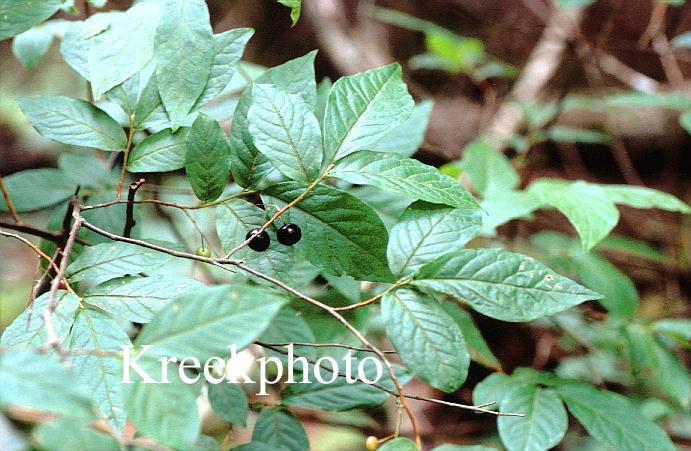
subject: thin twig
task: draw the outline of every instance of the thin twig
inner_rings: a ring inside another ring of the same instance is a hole
[[[46,254],[39,248],[28,240],[16,234],[11,233],[0,230],[0,235],[16,239],[20,241],[29,247],[40,257],[44,259],[48,262],[49,266],[53,268],[57,274],[59,270],[53,259]],[[67,281],[65,281],[66,288],[70,291],[74,293],[74,291]]]
[[[56,243],[60,242],[62,237],[60,232],[54,232],[41,229],[29,225],[23,224],[17,224],[0,221],[0,227],[6,228],[31,235]]]
[[[323,173],[304,190],[300,195],[280,209],[264,224],[260,227],[256,234],[260,234],[274,223],[279,217],[306,197],[323,179],[327,177],[329,172],[334,165],[333,162],[325,169]],[[252,236],[241,243],[231,250],[224,258],[228,258],[240,250],[247,245],[248,245],[254,236]]]
[[[63,250],[59,269],[56,276],[51,283],[49,303],[42,313],[48,337],[47,348],[53,348],[64,359],[65,354],[61,347],[52,321],[52,317],[57,307],[58,300],[57,293],[61,280],[65,279],[70,255],[75,243],[78,232],[81,226],[82,220],[79,214],[79,209],[76,200],[71,202],[73,209],[73,213],[75,216],[75,221],[69,233],[68,238]]]
[[[323,310],[333,317],[343,325],[363,344],[377,355],[385,365],[398,394],[402,404],[411,422],[413,432],[416,438],[416,442],[419,442],[419,433],[416,418],[405,399],[403,388],[397,378],[390,362],[382,351],[375,346],[355,327],[338,312],[332,307],[308,296],[296,290],[277,279],[271,277],[245,265],[244,263],[236,263],[235,266],[253,275],[281,288],[299,298]]]
[[[246,190],[206,203],[202,203],[195,205],[181,205],[176,203],[163,201],[156,199],[145,199],[131,202],[134,204],[153,204],[185,210],[192,210],[201,209],[221,204],[230,200],[255,193],[255,190]],[[115,199],[104,203],[89,205],[82,205],[80,210],[85,211],[107,207],[118,204],[128,203],[128,200],[119,200]]]
[[[81,220],[83,227],[103,236],[115,241],[123,242],[147,248],[178,257],[194,260],[223,267],[224,264],[237,265],[243,261],[223,258],[216,259],[198,256],[199,255],[179,251],[154,244],[141,240],[117,235],[102,229],[87,221],[80,215],[75,216]]]
[[[347,349],[358,352],[374,352],[368,348],[363,348],[351,346],[346,344],[338,343],[318,343],[296,342],[274,343],[268,343],[256,342],[257,344],[278,347],[286,346],[290,345],[306,347],[313,347],[317,348],[326,347],[335,347],[340,348]],[[386,354],[397,354],[397,351],[388,351],[381,351]]]
[[[126,219],[123,234],[123,236],[130,237],[132,229],[135,226],[136,222],[134,218],[134,201],[136,194],[137,190],[145,183],[145,179],[142,178],[137,181],[130,183],[128,192],[128,196],[126,208]]]
[[[401,280],[392,285],[382,292],[364,301],[349,305],[340,307],[334,307],[333,309],[336,311],[347,311],[356,309],[373,303],[377,301],[386,294],[395,289],[403,285],[407,284],[412,280],[409,278],[407,279]]]
[[[515,416],[522,417],[526,415],[518,413],[500,412],[487,409],[484,408],[496,404],[496,402],[490,402],[478,405],[469,405],[441,400],[422,396],[403,394],[403,399],[408,399],[428,402],[482,413],[491,414],[497,416]],[[292,354],[297,357],[304,357],[310,363],[337,375],[339,377],[346,377],[346,375],[326,366],[319,364],[313,359],[294,353]],[[369,384],[368,384],[397,398],[400,399],[401,395],[397,392],[378,384]],[[267,343],[254,342],[260,346],[282,354],[287,355],[287,351],[279,348]],[[297,346],[299,343],[292,343]]]
[[[0,176],[0,189],[4,198],[6,204],[10,213],[17,224],[21,224],[21,219],[17,212],[4,182],[2,176]]]
[[[403,388],[396,376],[392,366],[384,353],[375,346],[356,328],[337,311],[332,307],[308,296],[280,281],[254,269],[246,265],[242,261],[225,258],[218,259],[202,257],[193,254],[177,251],[143,241],[116,235],[99,228],[87,221],[75,209],[75,219],[86,228],[115,241],[126,242],[184,258],[205,262],[229,271],[224,265],[231,265],[281,288],[299,298],[323,310],[333,317],[342,324],[363,344],[373,352],[384,362],[405,410],[411,422],[415,436],[419,441],[419,433],[415,417],[405,399]]]

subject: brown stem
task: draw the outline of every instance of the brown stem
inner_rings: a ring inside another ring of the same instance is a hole
[[[55,232],[43,230],[35,227],[23,224],[17,224],[9,223],[4,221],[0,221],[0,227],[6,228],[38,237],[55,243],[59,243],[62,239],[62,236],[60,232]]]
[[[10,213],[17,224],[21,224],[21,220],[11,199],[9,193],[3,180],[3,176],[0,176],[0,189],[4,198],[6,204]]]
[[[52,348],[60,355],[62,360],[66,357],[66,353],[62,350],[59,339],[56,334],[52,319],[53,314],[56,310],[58,301],[57,294],[61,281],[65,279],[69,262],[70,255],[76,241],[77,235],[83,221],[79,215],[79,208],[75,199],[71,203],[75,217],[75,221],[68,235],[68,238],[63,250],[59,268],[56,276],[51,283],[50,294],[50,299],[48,305],[42,312],[48,338],[47,345],[48,349]]]
[[[134,201],[136,194],[137,190],[145,183],[145,179],[142,178],[137,181],[132,182],[129,186],[128,196],[126,210],[126,219],[124,228],[123,232],[123,236],[130,237],[132,229],[135,226],[136,222],[134,218]]]

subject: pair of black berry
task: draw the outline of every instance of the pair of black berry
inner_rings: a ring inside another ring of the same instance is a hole
[[[270,238],[268,234],[265,230],[260,232],[261,228],[256,228],[249,231],[246,236],[246,239],[250,240],[248,244],[251,249],[258,252],[262,252],[268,249],[270,242]],[[283,226],[277,231],[277,237],[279,242],[284,245],[291,246],[297,243],[301,238],[301,229],[295,224],[290,223]]]

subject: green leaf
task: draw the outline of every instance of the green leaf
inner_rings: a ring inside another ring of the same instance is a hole
[[[388,260],[391,271],[398,277],[408,276],[416,272],[419,268],[445,253],[462,249],[465,244],[477,234],[481,224],[480,213],[478,209],[458,209],[419,201],[414,203],[405,210],[398,222],[391,230],[387,251]]]
[[[126,277],[110,280],[87,290],[84,294],[84,301],[105,311],[117,318],[139,323],[149,323],[156,313],[171,302],[172,297],[188,290],[205,287],[202,283],[192,279],[160,275],[152,275],[147,277]]]
[[[60,52],[65,62],[86,80],[90,79],[88,59],[89,51],[94,42],[90,39],[94,33],[100,32],[108,26],[110,16],[97,14],[84,21],[78,21],[70,22],[67,27],[60,46]],[[97,24],[99,24],[99,28],[95,31],[89,31]]]
[[[422,267],[415,276],[414,284],[457,297],[480,313],[503,321],[522,322],[553,314],[588,300],[600,299],[600,295],[554,272],[542,264],[529,257],[499,249],[470,249],[447,254]]]
[[[116,187],[118,180],[116,172],[107,167],[105,161],[101,160],[95,151],[87,151],[81,150],[77,152],[64,152],[59,155],[58,160],[58,166],[62,171],[65,177],[73,182],[75,190],[78,184],[83,188],[112,189]],[[85,166],[89,168],[88,173],[84,171]]]
[[[511,377],[502,373],[493,373],[476,385],[473,391],[473,403],[477,405],[492,403],[499,404],[510,391],[513,382]]]
[[[248,111],[249,131],[253,138],[255,146],[269,159],[278,170],[288,177],[303,182],[310,182],[319,175],[323,156],[320,128],[316,118],[299,95],[286,93],[273,85],[254,84],[252,90],[252,105]]]
[[[570,259],[575,266],[580,280],[585,286],[602,294],[603,298],[599,302],[609,311],[612,316],[619,318],[633,318],[637,309],[639,300],[635,285],[628,276],[620,271],[607,260],[597,255],[580,251],[569,252]]]
[[[691,96],[680,92],[673,92],[667,93],[661,92],[657,93],[623,92],[625,93],[616,94],[605,98],[605,106],[623,106],[646,107],[653,107],[674,109],[681,110],[687,110],[691,108]]]
[[[263,410],[257,419],[252,436],[252,441],[258,441],[272,446],[279,449],[286,449],[292,451],[304,451],[309,450],[309,442],[306,434],[299,421],[293,414],[286,410],[279,408],[269,408]]]
[[[687,131],[687,133],[691,134],[691,110],[690,110],[681,114],[679,118],[679,123],[683,129]]]
[[[169,129],[164,129],[157,133],[148,136],[133,148],[129,155],[127,168],[129,172],[162,172],[173,171],[184,167],[186,159],[188,128],[184,127],[174,133]]]
[[[159,18],[159,5],[151,2],[139,2],[126,11],[115,16],[107,29],[93,37],[88,54],[88,60],[90,79],[92,86],[93,96],[96,100],[112,88],[128,79],[141,70],[152,60],[154,52],[154,38]]]
[[[566,410],[555,390],[548,388],[543,388],[532,385],[527,385],[520,381],[516,381],[509,394],[498,404],[501,412],[523,413],[525,417],[500,416],[497,421],[499,433],[503,443],[509,451],[544,451],[552,448],[562,441],[568,427],[568,418]]]
[[[349,76],[343,77],[335,82],[328,98],[324,122],[324,148],[327,162],[343,157],[355,151],[363,149],[376,142],[393,128],[402,123],[409,117],[414,107],[414,103],[401,77],[401,66],[396,63]]]
[[[687,411],[690,407],[691,397],[691,377],[685,365],[676,358],[662,342],[641,326],[636,324],[632,324],[627,327],[625,336],[628,342],[630,367],[633,374],[646,385],[659,388],[671,399]]]
[[[323,124],[324,115],[325,115],[326,104],[328,100],[328,97],[333,85],[332,81],[329,77],[325,77],[317,86],[317,98],[314,113],[320,125]]]
[[[281,447],[277,447],[270,445],[257,441],[251,441],[253,442],[243,444],[234,448],[233,447],[233,451],[286,451],[288,448]]]
[[[209,400],[214,411],[222,417],[227,423],[240,425],[246,428],[247,422],[247,418],[249,410],[247,398],[245,392],[237,385],[222,382],[218,384],[209,384],[208,389],[208,394]]]
[[[92,429],[88,425],[81,421],[70,420],[66,419],[60,419],[58,420],[49,422],[38,425],[33,431],[34,437],[43,449],[54,451],[72,451],[76,449],[89,449],[103,451],[118,451],[122,449],[114,437],[97,431]]]
[[[349,275],[359,280],[382,281],[391,281],[392,277],[388,268],[386,256],[387,232],[376,213],[366,204],[349,194],[325,185],[318,185],[290,210],[291,220],[300,225],[304,238],[294,246],[313,265],[333,275]],[[285,182],[267,188],[264,193],[274,200],[269,203],[284,205],[298,197],[308,186],[295,182]]]
[[[25,309],[4,331],[0,339],[0,346],[22,346],[36,348],[45,346],[48,342],[48,336],[44,322],[43,313],[50,303],[50,293],[45,293],[33,301],[31,310]],[[75,316],[80,300],[77,296],[67,291],[59,290],[57,294],[57,300],[56,309],[52,315],[52,321],[54,330],[59,342],[64,342],[75,320]]]
[[[612,202],[618,204],[622,204],[636,208],[655,208],[686,213],[691,213],[691,208],[673,195],[652,189],[638,186],[620,185],[599,185],[604,191],[607,198]]]
[[[673,451],[675,448],[666,433],[653,422],[640,415],[635,407],[623,396],[610,392],[600,391],[589,385],[578,383],[569,383],[557,386],[558,394],[565,402],[569,410],[585,428],[591,436],[606,445],[622,451]]]
[[[296,25],[299,19],[301,11],[301,6],[302,0],[278,0],[279,3],[285,5],[291,9],[290,18],[291,16],[292,26]]]
[[[287,306],[282,308],[274,318],[270,327],[265,330],[261,335],[259,341],[266,343],[290,343],[295,342],[314,343],[316,340],[312,331],[306,321],[302,318],[302,314]],[[316,348],[307,346],[294,346],[294,353],[309,359],[316,359]],[[283,363],[287,363],[287,356],[277,352],[266,349],[265,352],[269,355],[279,358]]]
[[[582,128],[555,125],[547,129],[545,133],[547,139],[557,142],[579,143],[596,144],[606,144],[610,142],[610,137],[605,133]]]
[[[215,43],[210,24],[207,6],[205,0],[186,0],[182,1],[167,1],[163,6],[165,13],[161,17],[155,36],[154,47],[154,59],[156,63],[156,74],[161,100],[170,117],[174,129],[181,125],[206,87],[214,58]]]
[[[140,333],[135,341],[135,345],[153,345],[149,353],[164,356],[176,356],[180,358],[194,356],[202,360],[215,356],[228,354],[228,344],[236,344],[238,352],[250,344],[266,329],[286,301],[272,292],[261,288],[242,285],[233,285],[189,290],[175,297],[172,302],[157,314],[153,319]]]
[[[691,48],[691,32],[686,32],[678,35],[673,38],[670,43],[673,47],[678,48]]]
[[[475,140],[466,146],[464,150],[462,164],[464,172],[468,177],[475,188],[483,197],[489,197],[493,195],[509,192],[516,188],[520,182],[518,175],[511,165],[509,160],[499,151],[486,142],[481,140]]]
[[[248,112],[252,103],[251,88],[247,88],[240,98],[234,114],[230,132],[231,156],[231,167],[234,181],[243,187],[254,187],[267,175],[274,169],[266,157],[258,151],[254,144],[253,137],[249,131]],[[316,104],[316,88],[314,72],[314,59],[317,51],[313,51],[303,56],[269,69],[254,80],[258,83],[276,85],[288,94],[299,94],[312,111]]]
[[[46,96],[38,98],[22,98],[16,101],[20,108],[28,118],[32,125],[41,135],[61,143],[79,146],[96,148],[107,151],[119,151],[124,150],[127,140],[125,133],[118,123],[102,110],[83,100],[61,96]]]
[[[479,445],[459,445],[447,444],[443,444],[432,449],[432,451],[497,451],[497,449]]]
[[[536,196],[543,202],[555,208],[567,217],[580,236],[584,251],[588,251],[608,235],[619,220],[619,213],[611,197],[601,186],[580,181],[570,183],[562,180],[540,179],[529,186],[528,192]]]
[[[502,370],[501,364],[490,349],[469,313],[453,303],[445,302],[442,306],[445,311],[458,325],[466,342],[471,359],[487,367],[500,371]]]
[[[364,186],[351,187],[348,191],[355,196],[365,202],[374,209],[382,221],[389,230],[398,222],[400,217],[405,210],[414,200],[408,196],[398,192],[384,191],[374,186],[362,185]]]
[[[318,409],[328,411],[346,411],[354,409],[380,406],[389,398],[390,394],[372,385],[360,381],[348,383],[344,374],[350,374],[353,380],[358,378],[358,367],[362,364],[364,376],[371,381],[381,377],[376,384],[391,391],[395,391],[395,387],[389,376],[384,364],[379,361],[379,367],[383,371],[379,375],[376,364],[371,359],[363,360],[361,355],[350,360],[350,373],[340,370],[340,376],[330,383],[322,383],[312,378],[310,384],[287,384],[281,395],[282,401],[285,405],[313,409]],[[393,365],[399,383],[404,384],[410,379],[410,375],[397,365]],[[323,379],[329,381],[333,375],[326,369],[320,369]],[[293,379],[297,382],[302,381],[302,374],[297,372]],[[306,371],[313,373],[316,369],[315,365],[309,364]],[[331,368],[330,364],[322,364],[326,368]]]
[[[131,384],[123,383],[123,394],[127,416],[141,433],[152,438],[157,442],[178,449],[196,449],[195,444],[200,434],[201,422],[196,402],[198,394],[196,387],[185,383],[179,378],[179,366],[170,364],[167,369],[167,379],[170,383],[143,383],[141,377],[134,371],[130,371]],[[143,356],[136,361],[138,366],[155,381],[163,381],[162,365],[160,361]],[[138,357],[133,355],[132,360]]]
[[[254,30],[250,28],[237,28],[219,34],[213,35],[214,43],[214,53],[213,58],[205,88],[197,100],[192,110],[197,109],[205,104],[210,100],[221,94],[228,85],[235,74],[235,68],[236,64],[240,59],[244,51],[246,44],[253,34]]]
[[[23,407],[58,415],[83,419],[88,421],[96,418],[95,410],[82,385],[74,383],[74,375],[61,364],[51,357],[44,354],[26,351],[0,351],[0,408],[6,409],[11,406]]]
[[[266,211],[242,199],[233,199],[218,206],[216,213],[216,225],[221,244],[224,251],[229,252],[245,240],[248,232],[252,229],[262,226],[268,219],[265,215]],[[274,228],[269,228],[267,232],[271,238],[271,243],[268,250],[260,253],[253,251],[246,246],[232,256],[245,261],[248,266],[272,277],[293,282],[295,260],[293,248],[281,245],[276,238]]]
[[[33,26],[53,15],[62,5],[62,0],[45,0],[37,2],[30,0],[0,0],[0,41],[19,34],[29,29]]]
[[[384,190],[399,192],[414,198],[434,203],[443,204],[466,209],[477,207],[477,202],[457,181],[439,172],[436,168],[424,164],[416,160],[396,154],[367,151],[358,151],[339,161],[329,174],[355,184],[366,184],[376,186]]]
[[[406,157],[410,157],[415,154],[424,141],[433,106],[432,100],[425,100],[416,105],[410,116],[407,120],[391,130],[376,142],[369,146],[369,150],[384,152],[398,153]]]
[[[569,9],[573,8],[586,7],[595,2],[595,0],[556,0],[556,4],[559,8],[564,9]]]
[[[404,437],[399,437],[393,439],[386,442],[381,446],[376,449],[379,451],[419,451],[419,449],[412,440]]]
[[[652,323],[653,330],[666,335],[679,337],[691,341],[691,320],[687,319],[676,319],[672,318],[670,319],[664,319],[656,321]]]
[[[542,203],[538,197],[526,191],[508,191],[488,196],[480,202],[481,209],[488,214],[482,216],[482,230],[485,235],[492,235],[496,234],[495,228],[500,226],[512,220],[524,217],[528,215],[540,207]]]
[[[95,354],[78,354],[71,357],[72,368],[79,381],[88,391],[109,422],[119,431],[123,430],[126,418],[123,407],[122,388],[122,367],[120,358],[116,355],[100,355]],[[112,318],[105,314],[93,309],[81,309],[77,315],[69,337],[69,349],[74,350],[112,351],[121,352],[123,347],[131,344],[128,336]]]
[[[436,388],[446,392],[453,392],[466,380],[470,359],[462,333],[458,325],[432,296],[422,294],[410,289],[403,288],[387,294],[383,297],[381,307],[382,316],[387,334],[401,358],[419,378]]]
[[[18,35],[13,39],[12,46],[13,53],[20,63],[30,69],[34,68],[49,49],[53,41],[53,32],[52,28],[46,25],[42,25],[30,29]]]
[[[199,114],[189,130],[186,140],[186,162],[185,166],[188,179],[197,197],[204,202],[209,202],[219,198],[226,186],[230,167],[230,147],[224,132],[215,120],[203,114]]]
[[[68,276],[71,282],[78,282],[86,280],[95,285],[121,276],[154,270],[164,265],[172,259],[171,255],[162,253],[146,248],[131,244],[118,242],[111,242],[88,247],[82,253],[68,268]]]
[[[75,192],[77,184],[66,175],[61,169],[47,168],[31,169],[19,172],[3,177],[9,196],[18,212],[24,212],[36,210],[51,206],[71,197]],[[0,211],[9,211],[3,195],[0,199]]]

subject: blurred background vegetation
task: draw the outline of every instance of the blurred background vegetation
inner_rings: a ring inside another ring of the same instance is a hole
[[[208,0],[215,34],[238,26],[256,28],[243,59],[246,72],[278,64],[317,49],[317,79],[338,77],[396,61],[402,63],[407,84],[416,101],[433,100],[428,130],[415,157],[454,173],[454,162],[462,157],[464,146],[487,131],[506,132],[505,150],[521,177],[521,187],[543,176],[649,186],[691,201],[691,3],[682,1],[628,0],[560,0],[557,7],[542,0],[381,0],[305,0],[299,22],[292,28],[288,9],[272,0]],[[621,207],[622,218],[611,241],[599,251],[634,282],[640,296],[640,316],[647,319],[691,316],[691,219],[670,213]],[[61,60],[56,39],[40,60],[16,60],[11,41],[0,42],[0,175],[32,168],[54,167],[65,147],[37,135],[20,112],[14,100],[22,96],[63,95],[87,98],[88,86]],[[570,347],[548,327],[509,324],[478,317],[477,321],[493,351],[508,372],[519,365],[554,370]],[[558,267],[560,255],[553,250],[570,248],[573,230],[564,217],[553,211],[538,211],[532,221],[513,221],[499,228],[497,239]],[[25,307],[38,266],[33,254],[20,244],[3,238],[0,242],[0,332]],[[358,449],[367,434],[378,432],[377,415],[308,413],[303,418],[318,451]],[[424,419],[423,430],[439,432],[445,441],[459,442],[495,432],[494,419],[428,405],[416,405]],[[231,91],[210,107],[227,131],[238,91]],[[27,222],[45,226],[55,212],[44,210],[22,216]],[[691,427],[677,422],[676,440],[691,446]],[[75,20],[87,13],[84,2],[76,1],[77,17],[63,12],[53,19]],[[162,218],[153,218],[145,225],[164,239],[175,233],[156,226]],[[474,365],[467,387],[484,378],[489,370]],[[131,1],[109,0],[104,9],[127,9]],[[560,445],[567,450],[583,444],[577,433]],[[469,388],[449,396],[449,400],[469,400]],[[584,268],[603,272],[607,286],[611,274],[587,261]],[[587,307],[586,317],[596,319],[603,313],[596,307]],[[439,396],[422,385],[414,389],[424,395]],[[681,348],[680,354],[688,364],[690,350]],[[323,421],[336,424],[326,429],[320,426]],[[508,107],[520,113],[504,115]]]

